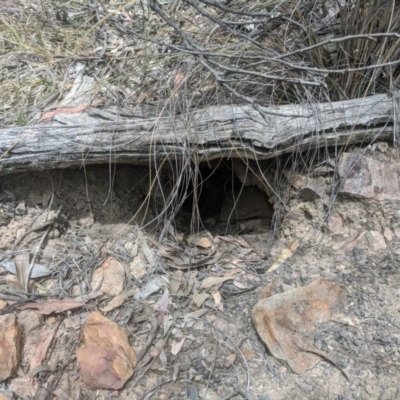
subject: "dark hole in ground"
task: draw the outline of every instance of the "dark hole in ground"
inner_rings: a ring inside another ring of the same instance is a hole
[[[225,162],[216,167],[207,166],[199,166],[199,173],[197,191],[198,210],[202,218],[202,219],[213,218],[219,219],[223,205],[228,193],[234,190],[238,190],[241,184],[228,164]],[[187,193],[189,194],[184,202],[182,206],[182,211],[187,212],[191,212],[196,205],[195,202],[196,198],[194,194],[194,183],[190,182]]]
[[[197,195],[194,194],[194,185],[193,180],[189,182],[186,192],[187,196],[177,216],[183,218],[186,216],[186,222],[193,222],[193,217],[198,218],[204,223],[211,220],[211,223],[219,223],[229,224],[245,220],[257,218],[263,219],[272,217],[273,209],[266,194],[258,188],[254,186],[244,186],[242,182],[236,177],[230,162],[226,160],[222,160],[216,165],[200,165],[199,170],[197,188]],[[180,192],[184,191],[185,187]]]

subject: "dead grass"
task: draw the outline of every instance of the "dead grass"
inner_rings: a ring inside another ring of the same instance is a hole
[[[91,6],[82,1],[72,1],[62,4],[55,0],[28,2],[22,0],[13,7],[4,3],[0,19],[3,48],[0,54],[1,78],[2,126],[25,125],[36,121],[40,113],[60,99],[71,81],[76,62],[84,62],[88,75],[94,76],[98,83],[96,90],[106,104],[126,107],[153,102],[169,103],[163,109],[172,115],[207,105],[249,101],[264,105],[354,98],[395,88],[399,82],[399,67],[396,63],[399,53],[399,37],[395,36],[400,23],[400,7],[394,0],[387,2],[358,0],[342,6],[340,1],[322,2],[232,2],[222,7],[206,2],[173,2],[169,5],[151,7],[146,1],[106,2],[104,10],[101,4]],[[362,69],[374,65],[384,65],[376,68]]]

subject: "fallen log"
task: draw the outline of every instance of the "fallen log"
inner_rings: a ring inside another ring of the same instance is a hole
[[[378,138],[384,140],[396,140],[399,124],[396,118],[399,114],[400,90],[390,95],[381,94],[358,99],[336,102],[272,107],[234,106],[215,106],[193,111],[191,115],[156,115],[149,106],[143,107],[129,115],[107,110],[93,109],[85,113],[72,114],[64,113],[55,114],[53,121],[25,127],[15,127],[0,130],[1,138],[0,148],[1,152],[0,175],[23,171],[59,168],[80,165],[107,163],[123,163],[142,164],[167,159],[186,158],[195,161],[207,161],[218,158],[238,158],[264,160],[295,151],[305,151],[321,147],[370,142]]]

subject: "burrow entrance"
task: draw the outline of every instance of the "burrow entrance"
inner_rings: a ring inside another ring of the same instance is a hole
[[[182,229],[190,225],[194,218],[198,218],[205,227],[229,225],[252,219],[264,219],[271,220],[274,211],[267,194],[256,184],[257,180],[252,177],[253,173],[246,171],[241,175],[230,160],[219,160],[218,163],[208,164],[200,164],[197,169],[193,166],[185,172],[186,176],[174,176],[173,170],[164,170],[161,182],[162,196],[157,196],[158,208],[162,205],[167,205],[175,215],[175,220]]]

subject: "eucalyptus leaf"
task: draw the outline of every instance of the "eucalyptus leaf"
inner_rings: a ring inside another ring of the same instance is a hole
[[[39,278],[47,276],[52,274],[52,271],[51,271],[46,267],[42,265],[38,264],[34,264],[33,267],[30,277],[31,278]],[[15,263],[12,261],[2,261],[4,262],[0,262],[0,266],[4,268],[9,272],[15,275],[16,275],[16,270]]]

